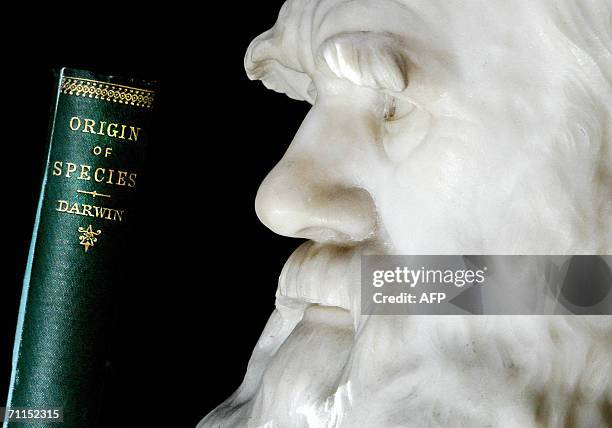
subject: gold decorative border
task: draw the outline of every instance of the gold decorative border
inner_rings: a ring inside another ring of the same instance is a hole
[[[60,91],[65,94],[99,99],[107,101],[136,106],[150,108],[152,107],[155,99],[155,92],[151,90],[104,82],[89,79],[74,77],[63,77]]]

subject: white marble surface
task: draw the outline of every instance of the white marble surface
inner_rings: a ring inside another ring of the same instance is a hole
[[[612,254],[612,3],[608,0],[354,0],[287,1],[274,27],[252,41],[244,61],[249,78],[262,80],[267,87],[313,105],[283,158],[262,183],[255,204],[260,221],[280,235],[310,239],[290,257],[280,276],[275,309],[253,353],[244,382],[232,396],[202,420],[199,427],[482,427],[598,427],[612,424],[612,317],[481,316],[449,317],[361,316],[359,312],[359,256],[368,254]]]

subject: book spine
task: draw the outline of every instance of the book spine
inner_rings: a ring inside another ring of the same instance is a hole
[[[12,370],[4,426],[32,427],[57,426],[56,414],[36,412],[39,419],[29,421],[27,412],[16,412],[21,418],[8,420],[8,409],[61,409],[62,427],[93,427],[99,412],[105,360],[114,305],[125,282],[131,249],[138,247],[133,233],[138,221],[138,195],[144,183],[145,156],[153,133],[156,90],[155,83],[63,68],[59,73],[46,165],[23,286],[13,356]]]

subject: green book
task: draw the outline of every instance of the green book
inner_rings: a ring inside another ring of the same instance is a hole
[[[100,411],[105,365],[115,305],[125,284],[135,226],[139,222],[138,196],[145,184],[144,160],[153,135],[154,112],[157,102],[155,82],[95,74],[91,72],[64,68],[59,73],[51,121],[48,154],[22,292],[14,349],[10,387],[3,426],[30,427],[94,427]]]

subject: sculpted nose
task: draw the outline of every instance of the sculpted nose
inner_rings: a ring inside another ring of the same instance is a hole
[[[374,234],[376,223],[376,212],[372,198],[368,192],[360,188],[342,184],[324,182],[325,171],[316,171],[311,162],[295,160],[282,160],[279,164],[273,169],[260,186],[256,199],[256,211],[259,218],[266,226],[276,233],[284,236],[305,238],[320,242],[331,242],[345,244],[366,240]]]

